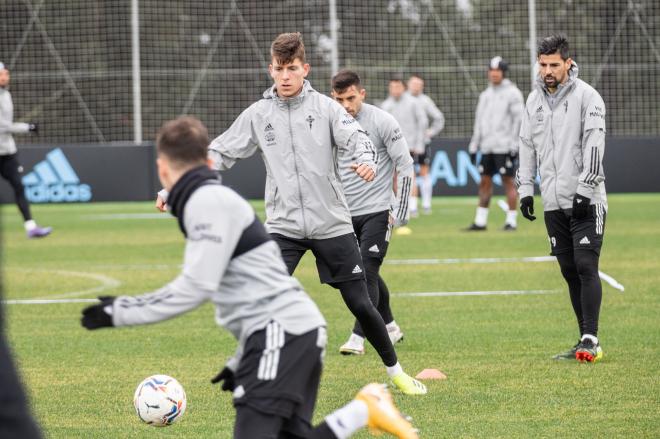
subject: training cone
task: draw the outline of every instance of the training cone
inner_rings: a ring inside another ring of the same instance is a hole
[[[415,379],[426,380],[442,380],[447,379],[447,376],[442,372],[436,369],[424,369],[416,375]]]
[[[398,235],[408,235],[412,234],[412,230],[408,227],[406,226],[402,226],[395,229],[395,234]]]

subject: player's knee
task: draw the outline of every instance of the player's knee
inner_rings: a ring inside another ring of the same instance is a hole
[[[590,278],[598,278],[598,259],[599,257],[596,251],[592,250],[583,249],[574,251],[574,258],[576,270],[581,279]]]

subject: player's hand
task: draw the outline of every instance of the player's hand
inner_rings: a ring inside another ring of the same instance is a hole
[[[38,134],[39,128],[37,123],[29,123],[29,132],[36,134]]]
[[[363,179],[368,182],[372,181],[375,177],[375,173],[371,167],[365,164],[351,164],[351,169],[359,176]]]
[[[513,161],[515,161],[516,160],[518,156],[518,152],[516,151],[510,151],[509,154],[510,159]]]
[[[83,309],[81,321],[82,326],[90,330],[98,329],[104,327],[113,327],[112,316],[104,309],[109,306],[111,307],[116,297],[112,296],[98,296],[100,303],[89,306]]]
[[[532,196],[527,196],[520,199],[520,209],[523,216],[530,221],[533,221],[537,218],[534,215],[534,210],[533,203],[534,205],[534,200]]]
[[[158,210],[162,212],[166,212],[167,211],[166,204],[165,200],[159,195],[157,197],[155,206]]]
[[[573,200],[572,214],[571,214],[574,219],[582,219],[586,218],[589,214],[590,204],[590,199],[586,197],[576,194]]]
[[[477,160],[477,153],[469,153],[470,161],[476,166],[478,165]]]
[[[211,384],[216,384],[222,382],[221,387],[222,391],[229,391],[233,392],[236,386],[235,382],[235,378],[234,371],[227,367],[224,367],[218,375],[211,379]]]

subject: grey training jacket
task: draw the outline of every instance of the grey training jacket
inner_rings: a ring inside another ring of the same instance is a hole
[[[352,216],[357,216],[391,210],[393,216],[397,225],[405,225],[408,220],[408,201],[412,186],[413,172],[413,162],[409,150],[398,123],[392,115],[377,107],[369,104],[363,103],[356,119],[367,133],[372,142],[376,147],[379,159],[377,175],[372,182],[366,182],[349,169],[350,161],[348,157],[341,159],[339,163],[342,184]],[[397,170],[397,193],[395,198],[393,191],[394,174]]]
[[[591,204],[601,204],[607,210],[607,202],[604,182],[605,178],[602,162],[605,148],[605,105],[599,93],[592,87],[578,78],[578,67],[574,63],[569,73],[569,80],[564,84],[560,85],[554,94],[549,94],[540,77],[536,88],[529,94],[523,115],[520,133],[519,152],[520,165],[515,179],[520,197],[532,196],[534,192],[534,181],[538,170],[541,180],[541,194],[545,211],[564,209],[571,209],[575,193],[591,199]]]
[[[505,154],[518,151],[518,137],[524,105],[524,101],[522,93],[513,82],[505,78],[498,86],[491,85],[480,94],[476,110],[473,134],[469,146],[469,153],[475,153],[479,150],[484,154]]]
[[[394,99],[393,97],[389,97],[381,104],[381,108],[394,116],[401,127],[403,135],[407,142],[411,152],[422,155],[425,151],[425,135],[428,124],[428,119],[422,105],[419,105],[419,100],[406,92],[398,99]]]
[[[12,134],[27,133],[29,132],[29,123],[17,123],[13,122],[13,104],[10,92],[4,88],[0,88],[0,155],[8,155],[16,153],[17,151],[16,145]]]
[[[430,143],[431,139],[439,134],[443,130],[445,123],[445,119],[444,115],[431,98],[423,93],[416,97],[421,104],[427,118],[427,126],[424,139],[426,144]]]
[[[229,361],[228,366],[234,371],[238,365],[245,341],[253,333],[264,328],[273,319],[287,332],[296,335],[300,335],[326,324],[320,311],[295,278],[289,275],[277,244],[270,240],[238,256],[233,255],[239,241],[255,219],[255,214],[249,204],[231,189],[220,185],[203,185],[193,192],[185,206],[183,214],[187,235],[182,273],[171,282],[155,292],[137,296],[120,296],[113,302],[112,317],[114,326],[142,325],[169,319],[194,309],[207,302],[215,304],[215,319],[217,324],[229,330],[239,342],[236,356]]]
[[[274,85],[264,93],[263,98],[243,111],[230,128],[214,140],[209,147],[209,157],[213,159],[216,169],[223,170],[230,168],[237,160],[249,157],[260,150],[267,172],[265,194],[267,219],[265,224],[268,231],[293,238],[326,239],[354,232],[351,217],[341,185],[335,154],[349,157],[351,162],[366,164],[376,171],[377,157],[375,148],[356,120],[351,116],[333,99],[316,92],[306,80],[301,95],[288,99],[278,98]]]

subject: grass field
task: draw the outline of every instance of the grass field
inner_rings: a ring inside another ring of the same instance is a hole
[[[403,367],[415,373],[425,368],[438,368],[449,376],[445,381],[428,382],[429,394],[423,397],[394,396],[401,409],[412,416],[422,438],[475,437],[660,437],[660,199],[660,195],[612,195],[600,268],[627,287],[624,294],[604,284],[600,337],[606,356],[598,365],[553,362],[548,357],[573,345],[578,335],[565,286],[555,262],[523,262],[384,265],[382,272],[394,293],[526,290],[548,290],[543,294],[453,297],[392,296],[393,311],[407,337],[397,348]],[[33,408],[48,438],[230,438],[233,412],[229,395],[208,383],[236,347],[230,335],[215,326],[210,305],[176,319],[153,326],[88,332],[79,326],[81,303],[41,305],[7,304],[9,338],[29,391]],[[2,207],[4,288],[6,299],[51,298],[91,298],[98,294],[136,294],[156,289],[177,275],[184,242],[173,219],[152,217],[152,203],[98,204],[35,206],[35,216],[41,223],[55,226],[55,234],[42,241],[27,241],[14,205]],[[518,232],[502,233],[503,213],[493,206],[488,232],[473,235],[458,230],[468,225],[474,214],[474,198],[435,198],[433,215],[412,220],[413,235],[393,238],[389,260],[436,258],[511,258],[547,255],[549,250],[542,219],[531,224],[522,218]],[[387,379],[372,347],[362,358],[340,356],[337,349],[348,335],[353,321],[337,292],[319,283],[312,259],[307,255],[296,274],[329,320],[329,348],[315,419],[346,403],[363,384]],[[158,430],[140,423],[131,406],[134,389],[143,378],[156,372],[175,376],[187,390],[189,409],[178,425]],[[258,212],[264,211],[262,203],[254,203]]]

